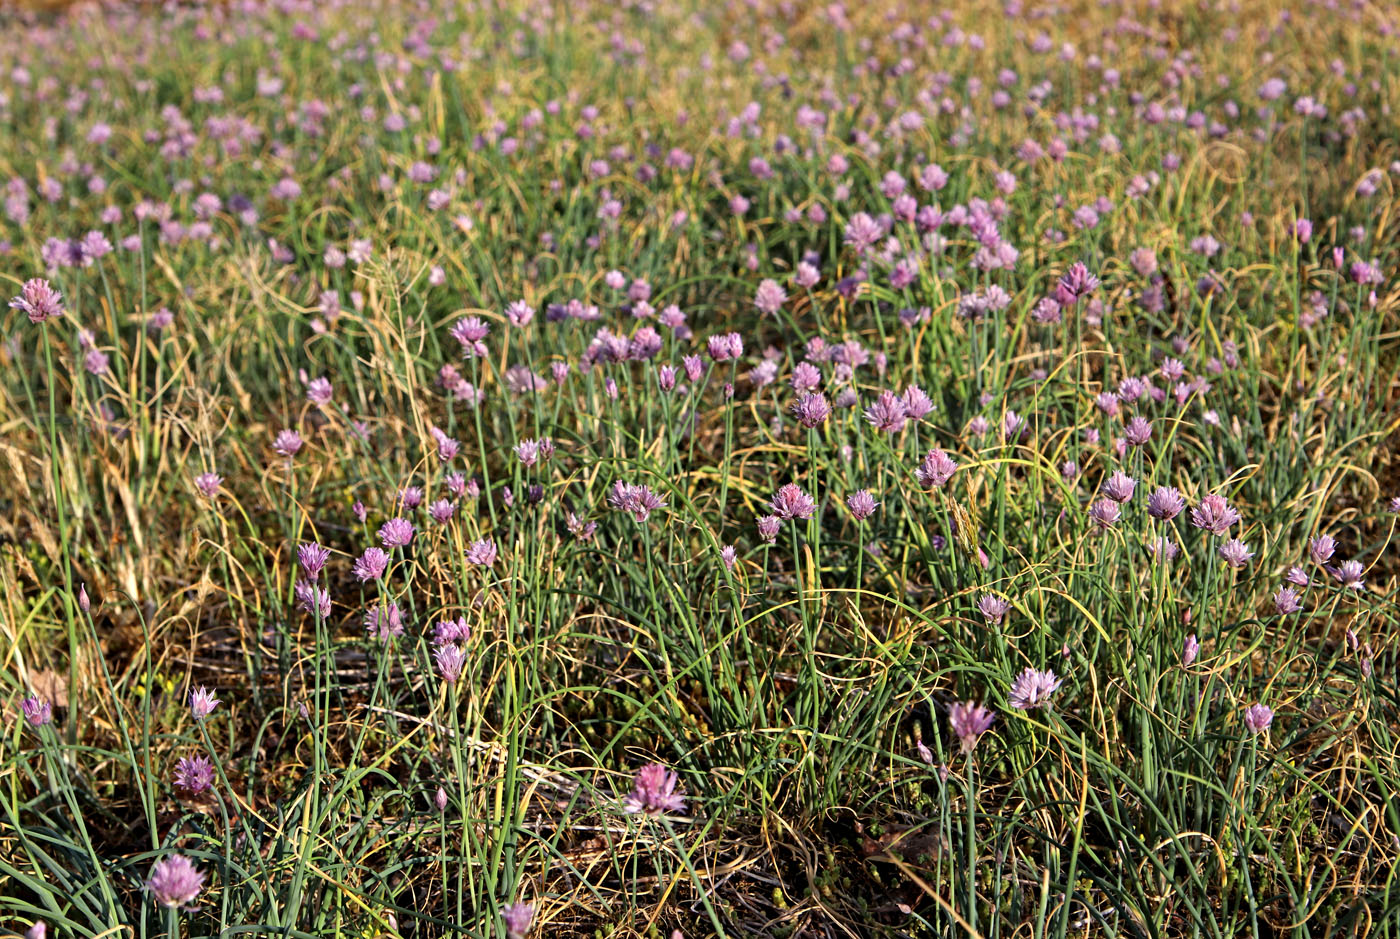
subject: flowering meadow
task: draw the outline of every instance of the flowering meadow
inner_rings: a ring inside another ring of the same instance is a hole
[[[0,930],[45,937],[1061,937],[1400,936],[1400,548],[1400,249],[1400,10],[1364,0],[827,2],[235,0],[204,5],[96,5],[0,14],[0,281]]]

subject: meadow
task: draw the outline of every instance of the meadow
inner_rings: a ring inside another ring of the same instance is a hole
[[[0,654],[0,927],[33,939],[187,937],[1169,937],[1397,936],[1400,932],[1400,718],[1396,522],[1400,519],[1399,10],[1363,0],[834,2],[234,0],[0,12]]]

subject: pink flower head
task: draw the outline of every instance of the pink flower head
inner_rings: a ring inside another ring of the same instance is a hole
[[[1271,724],[1274,716],[1272,709],[1262,704],[1254,704],[1245,710],[1244,715],[1245,725],[1252,734],[1260,734],[1267,730]]]
[[[410,544],[414,536],[414,525],[408,520],[401,517],[396,517],[388,520],[379,528],[378,535],[382,544],[387,550],[396,547],[404,547]]]
[[[997,625],[1001,622],[1010,608],[1010,603],[1005,599],[994,594],[983,594],[978,601],[977,606],[988,625]]]
[[[516,902],[502,908],[501,915],[506,927],[508,939],[525,939],[530,930],[534,915],[534,907],[530,903]]]
[[[636,772],[632,793],[624,800],[624,811],[629,814],[646,814],[652,816],[683,812],[686,806],[685,798],[677,791],[679,783],[679,774],[660,763],[651,763]]]
[[[189,704],[192,717],[197,721],[205,719],[215,708],[220,702],[215,693],[209,690],[204,686],[200,686],[189,694]]]
[[[1302,608],[1297,590],[1291,586],[1283,586],[1272,597],[1276,612],[1281,615],[1286,615],[1297,611]]]
[[[904,401],[897,395],[890,391],[884,391],[878,398],[865,412],[865,419],[878,430],[888,433],[896,433],[903,429],[907,421],[907,414]]]
[[[489,326],[478,317],[467,317],[454,324],[450,331],[450,335],[458,341],[462,348],[463,355],[467,358],[482,358],[487,356],[489,351],[484,341],[489,333]]]
[[[46,321],[63,315],[64,311],[61,294],[52,288],[47,280],[35,278],[28,281],[22,286],[20,294],[11,300],[9,306],[25,313],[32,324],[39,325]]]
[[[1339,565],[1334,572],[1334,576],[1342,586],[1354,590],[1362,590],[1364,586],[1363,576],[1364,572],[1363,564],[1356,560],[1348,560]]]
[[[764,279],[760,284],[756,292],[754,302],[759,311],[766,314],[776,314],[787,300],[787,295],[783,288],[773,279]]]
[[[21,704],[21,710],[26,720],[34,729],[52,722],[52,707],[49,701],[34,696],[25,699]]]
[[[927,394],[917,385],[910,385],[905,390],[901,398],[904,408],[905,415],[908,420],[918,422],[934,410],[934,404]]]
[[[1238,539],[1230,539],[1221,546],[1219,550],[1220,555],[1231,568],[1237,569],[1242,567],[1254,557],[1254,553],[1250,551],[1245,543]]]
[[[353,565],[353,573],[359,581],[364,582],[381,579],[387,569],[390,559],[389,554],[377,547],[368,547]]]
[[[1175,518],[1185,507],[1185,502],[1180,492],[1175,487],[1165,486],[1156,489],[1148,497],[1147,509],[1150,516],[1156,519],[1167,521]]]
[[[333,399],[333,389],[329,380],[324,377],[318,377],[310,382],[307,386],[307,398],[309,402],[319,407],[326,405]]]
[[[665,507],[666,503],[647,486],[643,484],[631,484],[618,480],[608,495],[608,502],[615,510],[629,512],[637,522],[645,522],[649,517],[651,512]]]
[[[454,643],[446,643],[438,646],[434,651],[434,658],[439,672],[443,680],[450,683],[456,681],[460,678],[466,660],[466,656],[462,648]]]
[[[789,483],[779,488],[770,503],[770,507],[775,515],[782,519],[810,519],[815,512],[816,502],[796,484]]]
[[[1057,678],[1052,670],[1040,671],[1027,666],[1011,684],[1008,703],[1014,708],[1022,710],[1034,709],[1047,704],[1050,696],[1061,686],[1063,679]]]
[[[329,558],[329,549],[315,543],[306,543],[298,546],[297,553],[299,563],[307,577],[314,579],[318,577]]]
[[[1309,544],[1309,556],[1313,563],[1319,566],[1325,566],[1332,558],[1336,549],[1336,541],[1329,535],[1324,534],[1311,540]]]
[[[205,757],[197,755],[178,759],[174,775],[174,782],[177,787],[192,795],[196,795],[209,790],[213,784],[215,773],[212,763]]]
[[[1132,499],[1135,489],[1136,481],[1130,476],[1121,472],[1116,472],[1103,483],[1102,490],[1106,497],[1117,503],[1126,503]]]
[[[937,448],[929,450],[921,464],[915,471],[916,479],[923,488],[932,489],[944,486],[949,480],[958,467],[956,462],[949,457],[942,449]]]
[[[497,558],[497,546],[492,538],[484,538],[474,542],[470,545],[466,554],[467,563],[478,566],[491,567]]]
[[[800,395],[792,406],[791,411],[798,421],[800,425],[806,428],[814,428],[820,426],[830,417],[831,407],[825,395],[820,392],[815,392]]]
[[[364,621],[369,636],[382,642],[387,642],[404,634],[405,629],[402,616],[402,611],[398,604],[390,602],[387,606],[376,605],[367,611]]]
[[[173,854],[167,858],[155,864],[145,887],[157,904],[170,909],[190,907],[203,888],[205,875],[184,855]]]
[[[1180,660],[1183,667],[1188,667],[1194,663],[1198,656],[1200,647],[1199,642],[1195,634],[1191,634],[1186,637],[1183,644]]]
[[[868,490],[862,489],[852,494],[846,501],[847,505],[853,516],[857,521],[863,521],[872,515],[880,503],[876,501]]]
[[[710,336],[707,341],[707,349],[713,361],[717,362],[741,358],[743,352],[743,341],[739,333],[735,332]]]
[[[1143,446],[1150,440],[1152,433],[1151,422],[1143,416],[1139,415],[1133,417],[1124,428],[1124,438],[1130,446],[1138,447]]]
[[[1121,512],[1119,504],[1111,499],[1099,499],[1091,507],[1089,514],[1091,520],[1098,529],[1105,530],[1111,527],[1119,520]]]
[[[990,729],[995,717],[992,711],[979,704],[968,702],[955,702],[950,706],[948,714],[951,729],[960,742],[961,752],[969,756],[974,750],[981,735]]]
[[[295,430],[285,429],[278,433],[274,441],[273,447],[276,452],[290,460],[303,446],[303,440]]]
[[[1240,521],[1240,514],[1219,494],[1207,494],[1191,512],[1191,519],[1194,526],[1207,530],[1218,536],[1225,536],[1231,526]]]
[[[195,477],[194,482],[196,488],[203,497],[211,499],[215,497],[223,480],[218,474],[211,472],[206,472]]]

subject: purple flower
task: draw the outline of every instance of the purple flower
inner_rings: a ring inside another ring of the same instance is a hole
[[[209,690],[204,686],[200,686],[189,694],[189,704],[192,717],[197,721],[205,719],[215,708],[220,702],[215,693]]]
[[[203,793],[212,787],[215,774],[213,765],[207,758],[198,755],[179,759],[175,768],[174,782],[177,787],[193,795]]]
[[[295,430],[285,429],[278,433],[274,441],[273,447],[276,452],[290,459],[303,447],[303,440]]]
[[[454,513],[455,509],[455,504],[447,499],[439,499],[430,504],[428,508],[428,512],[431,518],[440,524],[445,524],[450,520]]]
[[[1151,422],[1143,416],[1139,415],[1133,417],[1124,428],[1124,438],[1129,445],[1137,447],[1143,446],[1150,440],[1152,432]]]
[[[1090,519],[1098,529],[1105,530],[1111,527],[1119,520],[1121,511],[1118,503],[1110,499],[1100,499],[1093,504],[1089,513]]]
[[[52,722],[52,705],[46,700],[35,696],[24,699],[21,704],[22,713],[31,727],[37,728]]]
[[[1160,563],[1172,562],[1179,555],[1180,547],[1167,537],[1159,537],[1147,542],[1146,549],[1153,558]]]
[[[665,507],[666,503],[647,486],[643,484],[634,485],[618,480],[607,496],[608,502],[615,510],[627,512],[638,522],[646,522],[651,512]]]
[[[438,645],[457,642],[464,643],[470,639],[471,630],[464,616],[454,620],[441,620],[434,627],[433,643]]]
[[[1231,568],[1237,569],[1242,567],[1254,557],[1254,553],[1250,551],[1244,542],[1238,539],[1230,539],[1221,546],[1219,550],[1220,555]]]
[[[379,579],[384,575],[390,560],[389,554],[377,547],[368,547],[353,565],[353,572],[358,581],[365,582]]]
[[[1362,564],[1355,560],[1348,560],[1339,565],[1333,575],[1343,587],[1359,591],[1364,588],[1363,576],[1364,572]]]
[[[550,438],[523,440],[512,449],[524,467],[532,467],[542,460],[548,460],[554,452],[554,444]]]
[[[756,292],[754,302],[760,312],[766,314],[774,314],[781,309],[787,299],[787,295],[783,288],[773,279],[763,279]]]
[[[488,537],[473,542],[469,547],[465,557],[467,563],[478,566],[491,567],[497,558],[497,548],[494,540]]]
[[[1324,566],[1333,557],[1336,547],[1336,541],[1330,536],[1325,534],[1311,540],[1309,546],[1309,556],[1315,565]]]
[[[1190,634],[1184,640],[1180,658],[1182,667],[1190,667],[1198,657],[1200,645],[1195,634]]]
[[[1306,573],[1300,568],[1296,566],[1291,566],[1285,574],[1285,580],[1294,585],[1304,587],[1309,586],[1309,579]]]
[[[915,471],[915,476],[920,485],[926,489],[932,489],[944,486],[949,480],[958,467],[956,462],[949,457],[942,449],[935,448],[929,450],[921,464]]]
[[[1010,603],[1003,598],[992,594],[983,594],[977,602],[977,606],[988,625],[999,625],[1010,608]]]
[[[1232,525],[1240,521],[1240,515],[1223,497],[1217,494],[1210,494],[1202,498],[1201,502],[1191,511],[1191,520],[1194,526],[1207,530],[1218,536],[1224,536]]]
[[[966,755],[972,754],[981,735],[990,728],[996,716],[992,711],[979,704],[968,702],[955,702],[950,706],[948,714],[950,726],[955,736],[959,739],[962,753]]]
[[[329,557],[329,549],[314,543],[306,543],[299,546],[297,551],[299,563],[307,577],[313,580],[317,578],[327,562]]]
[[[383,546],[387,549],[398,547],[404,547],[410,544],[414,535],[414,527],[410,521],[401,517],[390,518],[378,529],[378,535]]]
[[[1009,695],[1009,703],[1014,708],[1022,710],[1034,709],[1047,704],[1050,696],[1061,686],[1063,679],[1057,678],[1052,670],[1040,671],[1027,666],[1011,684]]]
[[[1272,597],[1277,614],[1286,615],[1298,611],[1301,607],[1299,595],[1296,589],[1290,586],[1283,586]]]
[[[397,603],[391,602],[382,608],[378,605],[368,610],[365,616],[364,621],[369,636],[382,642],[387,642],[392,639],[403,635],[404,629],[401,610]]]
[[[443,680],[449,683],[457,681],[461,676],[466,659],[465,651],[454,643],[448,643],[437,646],[433,654],[438,670]]]
[[[1099,285],[1099,280],[1091,273],[1083,262],[1075,262],[1058,281],[1056,292],[1058,301],[1063,305],[1068,306],[1093,292]]]
[[[676,791],[679,783],[678,774],[660,763],[651,763],[636,772],[632,793],[624,800],[624,811],[629,814],[641,813],[653,816],[674,812],[684,812],[686,805],[685,798]]]
[[[1131,477],[1121,472],[1117,472],[1103,483],[1102,490],[1105,496],[1117,503],[1126,503],[1132,499],[1135,489],[1136,481]]]
[[[1003,418],[1003,438],[1008,443],[1014,443],[1026,434],[1028,430],[1026,420],[1015,411],[1008,409]]]
[[[295,594],[298,607],[303,610],[314,615],[319,614],[322,618],[329,617],[331,610],[331,597],[328,590],[318,587],[313,581],[299,580],[295,586]]]
[[[467,358],[483,358],[487,356],[489,351],[484,341],[490,330],[489,326],[478,317],[467,317],[455,323],[448,333],[461,344],[463,355]]]
[[[319,407],[328,404],[333,398],[333,389],[329,380],[324,377],[319,377],[308,383],[306,395],[309,402]]]
[[[525,939],[530,930],[534,915],[534,906],[520,901],[501,908],[501,915],[506,926],[508,939]]]
[[[1149,495],[1147,505],[1148,514],[1153,518],[1165,521],[1172,520],[1184,510],[1185,502],[1180,492],[1175,487],[1164,486],[1156,489]]]
[[[854,518],[858,521],[863,521],[873,514],[880,503],[876,501],[868,490],[862,489],[849,496],[846,503]]]
[[[889,433],[896,433],[903,429],[907,420],[907,414],[904,402],[899,396],[890,391],[883,391],[875,402],[865,412],[865,419],[877,429]]]
[[[776,541],[777,536],[781,528],[781,519],[775,515],[768,515],[759,518],[757,521],[757,526],[759,534],[763,541],[771,544]]]
[[[713,361],[717,362],[736,359],[742,356],[743,350],[742,336],[735,332],[724,334],[710,336],[707,341],[707,350]]]
[[[218,474],[211,472],[206,472],[195,477],[194,482],[196,488],[203,497],[211,499],[215,497],[223,480]]]
[[[852,216],[845,227],[844,236],[845,243],[855,249],[858,254],[862,254],[879,240],[883,233],[882,227],[868,213],[860,212]]]
[[[1260,734],[1269,728],[1274,716],[1272,709],[1262,704],[1254,704],[1245,710],[1244,715],[1245,725],[1252,734]]]
[[[9,306],[25,312],[32,324],[39,325],[50,319],[62,316],[64,312],[61,294],[52,288],[47,280],[35,278],[28,281],[22,286],[20,294],[11,300]]]
[[[737,549],[732,545],[727,545],[722,547],[720,552],[721,560],[727,570],[732,570],[737,560]]]
[[[792,406],[791,410],[801,426],[808,428],[815,428],[825,422],[831,414],[831,406],[823,393],[817,392],[801,395]]]
[[[770,508],[779,519],[810,519],[815,512],[816,504],[812,497],[795,484],[789,483],[779,488],[770,503]]]
[[[189,859],[178,853],[155,864],[145,887],[159,905],[172,909],[190,906],[202,890],[205,876]]]
[[[917,385],[910,385],[905,390],[902,396],[902,401],[906,417],[912,421],[920,421],[934,409],[933,403],[926,393]]]

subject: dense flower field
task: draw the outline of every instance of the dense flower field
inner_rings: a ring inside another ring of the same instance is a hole
[[[1398,12],[1370,2],[782,2],[235,2],[0,14],[0,271],[9,305],[0,309],[0,675],[7,718],[0,750],[0,925],[32,937],[195,936],[1213,936],[1396,935],[1400,928],[1400,690],[1397,672],[1400,382]]]

